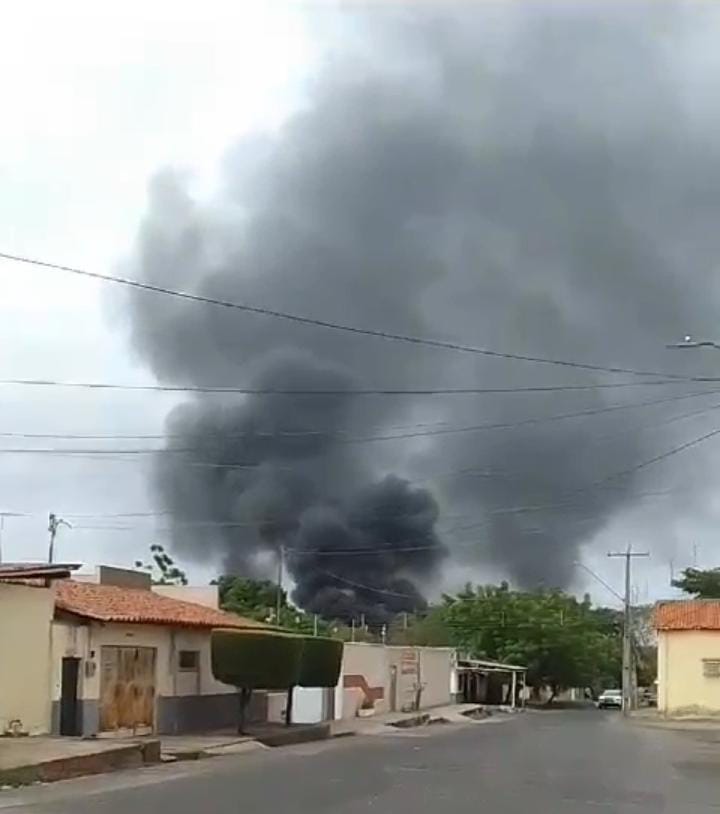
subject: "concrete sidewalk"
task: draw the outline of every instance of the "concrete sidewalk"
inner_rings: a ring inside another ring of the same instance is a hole
[[[475,703],[446,705],[424,709],[417,712],[390,712],[363,718],[352,718],[336,720],[331,723],[331,734],[334,738],[357,734],[361,735],[374,734],[388,731],[388,727],[395,725],[401,728],[405,725],[410,727],[417,718],[417,726],[440,721],[456,724],[470,724],[478,721],[478,718],[468,717],[467,713],[479,710],[486,710],[489,718],[498,708],[492,710]]]
[[[627,719],[633,724],[647,727],[679,731],[720,731],[720,717],[700,717],[696,716],[676,717],[666,717],[655,709],[634,710]]]
[[[160,761],[160,742],[156,739],[142,739],[130,740],[40,737],[0,738],[0,786],[12,786],[40,782],[48,782],[91,774],[96,774],[126,768],[132,768]]]

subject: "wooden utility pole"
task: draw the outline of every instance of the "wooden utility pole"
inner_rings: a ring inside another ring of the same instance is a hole
[[[629,544],[626,552],[609,552],[607,557],[625,557],[625,575],[624,610],[622,665],[622,709],[624,715],[628,715],[634,704],[633,678],[632,627],[631,588],[631,561],[633,557],[650,557],[649,552],[633,552]]]

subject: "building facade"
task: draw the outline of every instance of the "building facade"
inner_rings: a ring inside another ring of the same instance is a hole
[[[55,590],[53,586],[4,583],[0,581],[0,734],[41,734],[48,731],[50,716],[50,676],[51,672],[50,631],[54,612]]]
[[[73,736],[105,736],[154,733],[165,734],[219,730],[236,726],[238,705],[236,689],[213,679],[210,640],[213,627],[263,627],[260,623],[218,610],[216,588],[191,593],[194,599],[202,598],[205,604],[180,600],[177,588],[164,596],[153,590],[148,577],[142,573],[100,568],[94,579],[24,580],[0,581],[0,730],[0,734],[57,734]],[[257,692],[249,718],[265,719],[265,696]]]
[[[658,710],[668,716],[709,716],[720,715],[720,600],[661,601],[656,607],[655,624],[658,634]]]

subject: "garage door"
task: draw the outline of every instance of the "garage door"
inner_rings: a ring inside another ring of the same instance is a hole
[[[155,715],[155,671],[156,649],[147,647],[102,646],[101,651],[101,669],[100,732],[130,732],[135,735],[153,732]]]

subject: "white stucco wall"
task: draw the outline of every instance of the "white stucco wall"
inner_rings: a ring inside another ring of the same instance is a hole
[[[454,652],[451,648],[435,648],[388,646],[360,643],[345,643],[341,677],[335,696],[335,718],[355,716],[363,697],[361,690],[344,688],[345,679],[349,676],[358,675],[364,677],[369,687],[383,687],[383,699],[375,702],[375,714],[391,711],[393,684],[392,676],[395,672],[396,711],[412,708],[417,698],[418,688],[421,687],[420,709],[452,703],[453,670],[455,661]]]
[[[720,715],[720,677],[708,677],[703,674],[703,659],[720,660],[720,631],[662,631],[658,638],[658,709],[667,715]]]
[[[422,708],[451,704],[451,697],[453,678],[454,652],[451,648],[419,648],[420,654],[420,678],[422,686],[421,703]]]
[[[54,611],[54,588],[37,587],[0,583],[0,734],[4,734],[15,720],[18,730],[31,734],[47,733],[50,729],[51,706],[50,701],[51,623]]]
[[[348,676],[363,676],[369,687],[373,688],[378,687],[383,687],[383,698],[375,702],[375,709],[377,713],[385,712],[388,708],[388,698],[390,679],[388,656],[388,649],[382,645],[362,643],[345,643],[343,653],[341,680]],[[347,695],[347,702],[360,699],[361,695],[360,690],[350,690],[343,693],[343,703]],[[351,714],[355,715],[355,708]]]
[[[90,623],[84,624],[59,620],[53,624],[53,644],[52,699],[60,699],[61,661],[64,656],[73,656],[82,659],[79,686],[79,697],[83,699],[96,700],[100,698],[100,671],[101,647],[106,646],[150,647],[156,648],[156,694],[164,697],[191,695],[210,695],[236,692],[235,688],[215,680],[211,672],[210,630],[175,629],[151,625],[131,625]],[[196,673],[181,671],[178,666],[178,654],[180,650],[199,650],[199,679]]]

